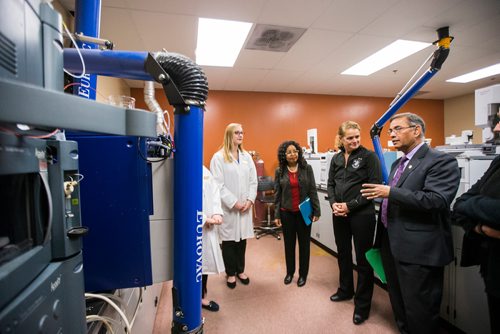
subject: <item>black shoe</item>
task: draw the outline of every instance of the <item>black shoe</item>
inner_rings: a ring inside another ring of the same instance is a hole
[[[232,282],[228,282],[228,280],[226,283],[229,288],[234,289],[236,286],[236,281]]]
[[[239,279],[242,284],[247,285],[250,283],[250,279],[248,277],[244,279],[243,279],[238,275],[236,275],[238,279]]]
[[[344,295],[338,292],[329,297],[332,302],[338,302],[342,301],[349,300],[353,297],[351,296]]]
[[[284,279],[284,284],[287,285],[291,283],[293,278],[293,275],[288,275],[288,273]]]
[[[304,286],[306,283],[306,278],[302,277],[299,277],[299,278],[297,282],[297,286],[300,287]]]
[[[219,311],[219,306],[216,302],[212,301],[210,301],[208,305],[203,305],[202,303],[202,308],[206,309],[210,311],[215,312]]]
[[[359,314],[355,313],[354,312],[353,318],[353,322],[355,325],[359,325],[363,323],[367,318],[368,317],[365,317]]]

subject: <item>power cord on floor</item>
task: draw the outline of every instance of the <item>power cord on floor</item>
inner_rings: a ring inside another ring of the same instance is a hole
[[[100,299],[106,302],[112,307],[116,310],[125,324],[126,330],[128,334],[132,334],[130,322],[128,320],[124,312],[117,306],[115,302],[114,302],[109,298],[105,296],[99,294],[85,293],[85,298],[93,298]]]

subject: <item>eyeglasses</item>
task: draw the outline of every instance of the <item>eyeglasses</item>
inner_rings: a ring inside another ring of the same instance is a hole
[[[242,131],[235,131],[234,134],[238,136],[239,135],[244,135],[244,132]]]
[[[390,127],[387,131],[388,135],[391,135],[392,131],[395,134],[399,134],[402,130],[410,128],[413,128],[417,126],[413,125],[411,126],[405,127],[397,126],[392,129]]]
[[[294,155],[299,153],[299,151],[295,150],[293,151],[286,151],[286,155]]]

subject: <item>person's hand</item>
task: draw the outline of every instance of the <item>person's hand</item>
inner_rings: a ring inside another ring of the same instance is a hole
[[[245,212],[251,208],[253,204],[252,201],[248,200],[247,199],[243,206],[240,210],[242,213]]]
[[[243,209],[244,205],[245,204],[238,201],[234,204],[233,209],[234,209],[238,211],[241,211]]]
[[[282,226],[281,219],[277,218],[274,220],[274,222],[277,227],[281,227]]]
[[[332,205],[333,211],[333,212],[335,216],[346,217],[349,212],[349,210],[346,203],[344,202],[342,203],[335,203]]]
[[[369,200],[375,199],[378,198],[388,198],[389,196],[390,191],[390,187],[385,185],[379,184],[363,184],[362,187],[364,188],[360,190],[360,191],[363,197],[364,197]]]
[[[212,224],[217,225],[218,225],[222,224],[223,220],[222,216],[218,214],[213,214],[215,215],[212,215],[211,219],[213,220]]]
[[[312,218],[312,222],[315,222],[319,220],[319,217],[317,216],[313,216]]]
[[[484,225],[476,225],[476,227],[474,229],[477,233],[488,236],[488,237],[500,239],[500,230],[494,229],[488,226]]]

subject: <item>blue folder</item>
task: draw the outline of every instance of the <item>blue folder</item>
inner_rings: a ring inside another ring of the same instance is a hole
[[[311,217],[312,219],[312,205],[309,197],[299,204],[299,208],[301,212],[303,218],[306,225],[310,225],[312,222]]]

